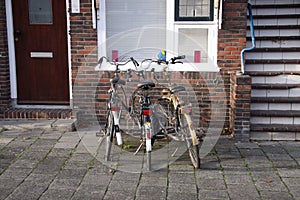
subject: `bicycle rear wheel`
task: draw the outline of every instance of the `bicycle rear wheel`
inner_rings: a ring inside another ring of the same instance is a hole
[[[184,137],[184,139],[186,143],[190,158],[191,158],[192,163],[195,168],[200,168],[200,162],[199,145],[198,143],[196,144],[193,143],[193,140],[197,140],[197,138],[194,138],[196,135],[193,125],[188,125],[192,123],[193,123],[191,119],[190,115],[186,115],[182,114],[179,116],[180,130]]]

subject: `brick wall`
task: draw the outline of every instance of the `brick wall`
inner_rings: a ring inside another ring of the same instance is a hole
[[[72,74],[73,94],[74,112],[78,111],[77,113],[77,117],[79,121],[91,121],[89,120],[95,118],[91,111],[90,111],[94,106],[91,99],[94,99],[93,92],[93,87],[98,80],[94,68],[96,64],[97,58],[97,34],[96,29],[93,29],[92,24],[92,10],[91,0],[80,0],[80,13],[70,13],[70,24],[71,46],[71,54]]]
[[[238,139],[242,141],[246,140],[247,141],[249,140],[250,122],[250,108],[251,86],[251,77],[247,75],[244,75],[237,73],[232,72],[230,77],[231,81],[231,93],[230,91],[231,96],[230,107],[231,105],[230,114],[231,118],[230,119],[231,124],[231,128]]]
[[[239,137],[242,133],[247,135],[247,130],[249,133],[249,127],[250,99],[251,85],[249,85],[250,77],[241,75],[239,73],[238,78],[236,72],[240,72],[241,70],[240,52],[246,47],[247,7],[248,0],[226,0],[223,4],[223,12],[222,29],[219,30],[218,47],[218,65],[223,71],[226,84],[226,89],[228,104],[228,122],[225,127],[232,131]]]
[[[5,4],[5,0],[0,0],[0,118],[3,118],[3,112],[6,107],[9,106],[10,102],[10,87],[9,68],[9,60],[8,55],[7,36],[6,19]]]
[[[193,87],[199,100],[200,109],[199,116],[202,127],[207,127],[211,118],[212,113],[210,108],[212,101],[216,102],[220,101],[218,94],[222,94],[225,99],[224,105],[222,105],[225,115],[220,117],[225,120],[225,128],[231,129],[236,132],[241,132],[242,126],[238,126],[239,122],[235,124],[234,120],[246,121],[241,123],[247,124],[248,119],[240,117],[244,112],[240,112],[236,110],[239,103],[235,104],[237,95],[240,90],[238,85],[234,85],[232,81],[237,79],[235,72],[240,70],[240,52],[246,45],[247,6],[247,0],[225,0],[223,7],[223,27],[219,30],[218,47],[218,64],[222,71],[217,75],[213,73],[186,73],[185,75]],[[108,96],[107,91],[109,87],[109,80],[112,74],[107,72],[102,73],[93,71],[96,63],[96,31],[91,28],[91,19],[90,0],[81,1],[81,14],[71,14],[71,31],[73,76],[74,92],[74,107],[78,112],[77,116],[80,122],[93,123],[103,122],[105,118]],[[220,92],[220,88],[216,88],[212,89],[217,76],[221,76],[222,82],[225,92]],[[243,92],[249,92],[250,88],[246,87]],[[202,82],[205,78],[206,83]],[[209,87],[204,85],[208,83]]]

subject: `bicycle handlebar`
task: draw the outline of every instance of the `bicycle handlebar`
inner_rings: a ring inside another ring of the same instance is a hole
[[[147,68],[145,69],[150,68],[148,67],[150,66],[152,62],[158,63],[159,65],[162,64],[162,63],[167,65],[170,64],[183,63],[180,61],[176,61],[178,60],[185,59],[185,55],[181,55],[181,56],[174,57],[172,58],[168,61],[152,59],[144,59],[141,63],[141,64],[147,61],[150,61],[149,65]]]
[[[136,69],[138,65],[139,66],[138,62],[132,57],[131,57],[125,62],[120,62],[110,61],[107,57],[103,56],[98,60],[98,65],[99,63],[100,67],[103,61],[103,59],[104,59],[110,63],[111,65],[115,65],[116,66],[116,70],[114,71],[119,71],[119,67],[118,69],[119,66],[123,66],[129,63],[130,62],[132,62],[134,65]]]

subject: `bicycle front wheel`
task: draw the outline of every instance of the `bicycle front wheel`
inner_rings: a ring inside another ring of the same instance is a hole
[[[105,126],[106,147],[105,156],[105,160],[108,161],[110,160],[111,150],[112,145],[114,136],[114,120],[113,115],[111,111],[108,111],[107,115],[106,128]]]
[[[179,117],[180,126],[180,130],[183,136],[186,143],[189,155],[191,159],[192,163],[195,168],[200,168],[200,162],[199,145],[198,141],[194,141],[197,140],[195,131],[190,115],[185,114],[181,114]]]

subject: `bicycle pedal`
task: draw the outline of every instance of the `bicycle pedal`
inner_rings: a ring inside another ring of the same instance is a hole
[[[174,128],[168,128],[166,129],[167,133],[167,134],[171,134],[176,132]]]
[[[162,139],[166,137],[166,136],[163,132],[159,132],[154,136],[156,140],[157,139]]]
[[[100,132],[96,132],[96,137],[103,137],[105,135],[105,131],[103,130],[98,131]]]

